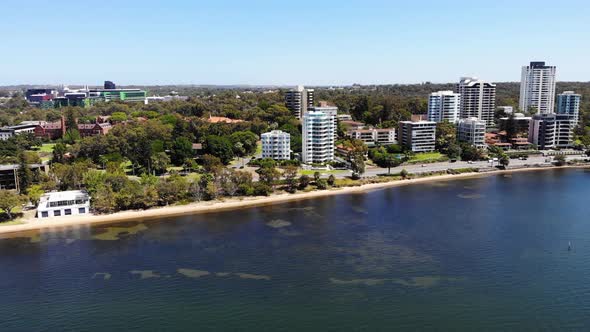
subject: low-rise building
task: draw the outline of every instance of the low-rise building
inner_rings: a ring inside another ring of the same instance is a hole
[[[529,127],[529,135],[528,133],[529,142],[536,145],[540,150],[549,149],[567,148],[573,146],[573,130],[575,126],[575,123],[573,115],[561,114],[538,114],[533,116]]]
[[[400,144],[406,148],[414,152],[429,152],[434,151],[435,147],[436,126],[436,122],[430,121],[400,121],[399,124],[398,139]]]
[[[85,191],[73,190],[72,191],[54,192],[44,194],[40,199],[37,211],[37,218],[41,219],[54,217],[78,215],[85,215],[90,213],[90,197]]]
[[[105,135],[109,132],[112,127],[110,123],[106,122],[100,122],[102,123],[86,124],[78,124],[78,130],[80,134],[81,138],[82,137],[101,135]]]
[[[370,146],[378,144],[383,145],[396,144],[396,133],[395,129],[391,128],[378,129],[370,128],[368,129],[360,129],[350,130],[346,133],[350,138],[355,139],[362,140],[366,144]]]
[[[261,134],[262,148],[262,158],[270,158],[276,160],[289,160],[291,155],[290,140],[290,134],[279,130],[273,130],[273,131]]]
[[[485,142],[486,126],[486,122],[474,117],[464,119],[460,119],[457,124],[457,139],[462,142],[465,142],[474,146],[478,148],[485,148],[486,146]]]
[[[509,121],[514,121],[514,126],[517,133],[524,133],[524,134],[528,133],[529,125],[532,118],[526,116],[522,113],[514,113],[514,117],[504,117],[500,118],[498,124],[500,129],[504,130],[508,127]]]
[[[21,123],[21,124],[13,126],[11,126],[0,128],[0,140],[7,140],[12,137],[16,135],[23,134],[34,134],[35,128],[36,128],[36,124],[25,124]]]

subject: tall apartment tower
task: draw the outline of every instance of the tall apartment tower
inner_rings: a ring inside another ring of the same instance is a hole
[[[523,66],[522,71],[520,91],[520,99],[519,106],[522,113],[534,109],[537,114],[549,114],[554,113],[554,107],[556,80],[555,81],[556,66],[548,66],[543,62],[530,62],[529,66]]]
[[[460,113],[460,94],[452,91],[439,91],[430,94],[428,102],[428,121],[441,122],[448,121],[446,122],[455,123],[458,121]]]
[[[537,145],[540,150],[560,148],[567,148],[573,146],[573,132],[575,125],[574,126],[573,116],[565,114],[538,114],[533,116],[531,121],[529,123],[529,128],[528,139],[530,143]]]
[[[572,91],[566,91],[557,95],[557,114],[567,114],[573,116],[574,122],[576,126],[579,121],[579,111],[581,99],[581,95],[577,94]]]
[[[335,115],[330,112],[318,111],[308,111],[303,114],[302,121],[302,127],[303,131],[302,140],[302,162],[308,164],[322,164],[334,160],[335,142],[335,134],[336,130],[335,123]]]
[[[473,77],[462,77],[457,87],[457,93],[461,94],[460,101],[460,118],[470,118],[474,117],[480,120],[485,121],[487,126],[493,126],[495,107],[496,85]]]
[[[335,127],[334,136],[335,140],[337,139],[338,131],[337,133],[338,125],[338,121],[337,117],[338,113],[338,107],[334,106],[320,106],[318,107],[310,107],[309,106],[308,111],[318,111],[326,113],[329,115],[333,116],[334,120],[334,129]]]
[[[314,89],[306,89],[302,86],[297,86],[297,88],[290,90],[285,93],[285,105],[297,118],[301,119],[303,114],[310,108],[313,107],[314,101]]]

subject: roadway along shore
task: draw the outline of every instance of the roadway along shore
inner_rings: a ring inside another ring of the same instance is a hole
[[[4,237],[16,237],[22,232],[37,230],[49,230],[72,226],[146,220],[203,213],[238,209],[242,208],[267,205],[299,200],[303,200],[333,195],[363,193],[373,190],[429,182],[462,179],[517,172],[549,170],[564,168],[589,168],[589,164],[579,166],[543,167],[516,168],[505,170],[496,170],[484,172],[477,172],[452,175],[440,175],[411,179],[369,184],[353,187],[346,187],[290,194],[285,193],[262,197],[246,197],[204,202],[198,202],[185,205],[172,206],[142,210],[124,211],[106,215],[94,215],[82,217],[76,216],[54,218],[42,221],[35,219],[26,220],[24,224],[0,226],[0,233]]]

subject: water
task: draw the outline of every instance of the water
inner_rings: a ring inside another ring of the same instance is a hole
[[[0,241],[0,331],[61,330],[108,331],[140,329],[149,331],[198,330],[284,331],[399,330],[472,331],[587,330],[590,326],[590,203],[590,172],[582,170],[553,170],[417,185],[374,191],[366,194],[344,195],[234,211],[129,223],[51,230]]]

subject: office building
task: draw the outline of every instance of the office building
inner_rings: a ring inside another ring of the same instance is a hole
[[[145,103],[146,97],[146,91],[138,89],[89,89],[88,92],[90,96],[96,96],[106,102],[111,101],[136,102]]]
[[[573,146],[573,130],[575,126],[572,115],[562,114],[537,114],[532,117],[529,126],[529,142],[536,145],[540,150],[549,149],[567,148]]]
[[[300,119],[303,117],[303,113],[307,112],[309,108],[313,107],[314,103],[314,89],[306,89],[302,86],[298,86],[297,88],[285,92],[285,104],[287,108],[291,111],[293,115]]]
[[[72,191],[54,192],[48,193],[42,196],[41,197],[37,210],[37,218],[46,218],[63,216],[84,215],[88,214],[90,207],[90,197],[85,191],[73,190]]]
[[[457,124],[457,139],[461,142],[465,142],[478,148],[485,148],[486,146],[485,142],[486,126],[486,122],[482,120],[475,118],[469,118],[465,119],[460,119]]]
[[[556,71],[556,66],[546,66],[544,62],[530,62],[529,66],[522,66],[519,107],[522,112],[531,112],[538,114],[549,114],[554,112],[555,89],[556,83],[555,77]]]
[[[470,118],[475,117],[486,122],[486,126],[492,126],[494,121],[496,89],[496,85],[473,77],[462,77],[457,87],[457,91],[456,92],[460,94],[460,118]]]
[[[270,158],[276,160],[289,160],[291,156],[290,138],[290,134],[279,130],[271,130],[273,131],[261,134],[262,148],[262,158]]]
[[[459,118],[460,112],[460,94],[449,91],[439,91],[430,94],[428,101],[428,121],[441,122],[446,121],[452,123],[456,123]]]
[[[576,126],[579,122],[579,111],[581,99],[581,95],[577,94],[572,91],[565,91],[557,96],[557,114],[565,114],[572,115]]]
[[[303,132],[302,139],[302,159],[303,163],[312,164],[322,164],[334,160],[335,138],[335,115],[329,112],[317,111],[308,111],[303,114],[302,121]]]
[[[430,121],[399,121],[398,139],[399,143],[404,147],[414,152],[429,152],[434,151],[435,147],[436,126],[436,122]]]
[[[23,134],[34,134],[37,124],[34,123],[26,124],[21,123],[21,124],[13,126],[9,126],[0,128],[0,140],[7,140],[16,135]]]

